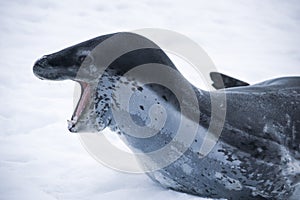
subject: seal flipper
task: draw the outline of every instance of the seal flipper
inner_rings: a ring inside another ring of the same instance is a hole
[[[234,87],[244,86],[248,86],[249,84],[245,82],[239,80],[223,74],[218,72],[210,72],[210,75],[211,79],[213,82],[212,86],[217,89],[229,88]],[[223,81],[223,85],[221,81],[221,79]]]

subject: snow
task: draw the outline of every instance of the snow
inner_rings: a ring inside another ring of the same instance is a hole
[[[279,1],[281,0],[251,1],[234,0],[218,1],[202,1],[146,0],[138,1],[118,0],[112,1],[94,0],[90,1],[68,0],[61,1],[39,0],[14,0],[0,2],[0,53],[1,57],[0,90],[1,97],[0,118],[0,199],[112,199],[172,199],[188,200],[201,198],[164,189],[154,183],[144,175],[123,173],[104,167],[92,158],[81,145],[77,135],[68,132],[66,119],[70,119],[73,109],[73,93],[74,83],[69,81],[59,82],[41,81],[32,74],[32,67],[35,61],[42,56],[91,38],[101,35],[118,31],[129,31],[135,29],[149,27],[170,29],[181,33],[191,38],[205,49],[220,71],[249,82],[253,83],[279,76],[300,75],[300,41],[299,37],[300,5],[297,0]],[[190,79],[198,79],[191,73],[187,73]]]

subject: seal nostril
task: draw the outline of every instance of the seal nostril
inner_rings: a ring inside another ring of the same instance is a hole
[[[49,56],[45,55],[40,58],[41,59],[45,59]]]
[[[35,66],[44,67],[47,62],[47,60],[48,56],[44,56],[42,57],[35,62],[34,65]]]

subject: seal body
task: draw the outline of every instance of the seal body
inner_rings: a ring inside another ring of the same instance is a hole
[[[162,169],[148,173],[151,178],[166,187],[206,197],[234,199],[288,199],[299,186],[300,171],[299,170],[299,146],[300,142],[299,129],[299,119],[298,115],[299,111],[299,87],[295,86],[289,87],[283,84],[284,81],[299,82],[299,78],[285,78],[271,81],[274,85],[266,83],[243,87],[226,89],[227,101],[227,111],[226,122],[220,137],[217,143],[209,154],[202,158],[198,153],[199,149],[198,143],[202,143],[202,133],[203,129],[200,129],[191,147],[186,151],[182,157],[170,165]],[[134,144],[136,148],[142,149],[147,146],[156,141],[170,141],[168,137],[161,139],[153,138],[148,141],[139,142],[127,136],[130,144]],[[165,124],[170,130],[175,132],[177,123]],[[200,123],[205,129],[205,117],[204,115]],[[207,98],[207,104],[209,104],[208,96],[202,94],[201,98]],[[144,105],[142,100],[139,102]]]
[[[221,77],[225,84],[223,88],[214,80],[217,73],[210,74],[215,86],[219,90],[212,92],[203,91],[189,84],[197,96],[197,105],[190,104],[187,91],[178,83],[190,84],[181,74],[177,80],[169,80],[170,84],[178,85],[178,90],[187,97],[186,105],[190,105],[189,112],[193,114],[195,105],[200,108],[200,117],[198,121],[193,121],[198,127],[191,144],[187,147],[180,157],[168,165],[153,171],[148,171],[147,175],[156,182],[167,188],[204,197],[234,199],[292,199],[299,193],[300,177],[300,77],[287,77],[275,79],[252,85],[246,83],[221,74]],[[123,54],[110,63],[101,76],[92,80],[88,70],[90,66],[103,67],[92,62],[97,59],[90,54],[93,48],[114,35],[108,35],[96,38],[45,57],[37,61],[34,67],[34,72],[39,78],[55,80],[71,79],[80,83],[83,90],[81,99],[73,115],[69,128],[71,132],[80,132],[88,127],[88,130],[100,131],[107,127],[118,133],[128,146],[135,152],[147,154],[163,148],[173,140],[176,135],[182,117],[189,118],[189,114],[182,116],[180,104],[182,103],[170,89],[164,86],[153,83],[144,85],[137,79],[123,78],[125,73],[138,66],[145,64],[162,64],[180,73],[172,62],[162,50],[150,41],[138,35],[133,36],[142,44],[151,44],[154,48],[140,48]],[[150,117],[152,105],[163,107],[166,114],[164,126],[159,129],[156,134],[150,137],[136,137],[131,134],[137,130],[122,127],[127,119],[117,120],[112,111],[112,107],[120,104],[114,95],[120,82],[127,85],[132,89],[133,93],[128,104],[127,113],[136,124],[142,127],[152,123],[162,115],[158,112]],[[225,122],[220,136],[210,152],[205,157],[199,153],[211,120],[211,95],[217,96],[221,92],[226,94],[227,105]],[[85,76],[78,76],[79,69],[83,62],[81,55],[92,58],[86,63]],[[153,157],[148,158],[158,165],[160,159],[169,159]],[[169,155],[177,151],[179,146],[174,146]],[[94,102],[94,106],[84,104],[84,102]],[[86,99],[89,93],[92,99]],[[133,35],[128,33],[117,33],[127,35]],[[116,42],[122,43],[122,39]],[[111,53],[107,51],[103,55]]]

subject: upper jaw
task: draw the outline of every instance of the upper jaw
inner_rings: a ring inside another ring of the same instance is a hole
[[[64,71],[53,68],[46,70],[37,65],[35,65],[33,69],[33,72],[35,76],[42,80],[63,81],[61,80],[76,80],[73,77],[65,73]]]
[[[43,57],[39,59],[34,63],[33,70],[34,75],[40,79],[45,80],[59,80],[57,81],[64,80],[75,80],[77,75],[78,69],[78,67],[74,65],[72,66],[58,66],[50,64],[49,57],[51,57],[51,55],[47,55],[49,56],[43,56]]]

